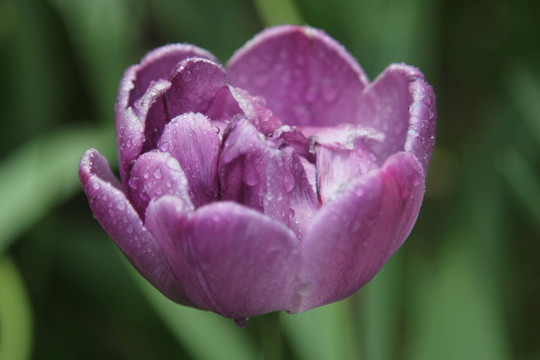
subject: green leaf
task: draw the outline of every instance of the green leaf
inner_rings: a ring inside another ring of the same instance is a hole
[[[6,255],[0,257],[0,359],[19,360],[29,359],[32,348],[32,314],[29,300],[22,277],[17,268],[10,258]]]
[[[89,128],[77,128],[60,130],[44,136],[39,136],[12,153],[0,162],[0,218],[0,254],[8,246],[11,241],[40,219],[56,204],[63,201],[80,190],[78,175],[78,163],[85,150],[92,147],[104,150],[104,155],[111,155],[113,147],[112,131],[108,128],[106,132],[93,130]]]
[[[352,299],[348,298],[339,302],[316,308],[300,314],[289,315],[284,313],[281,317],[282,325],[287,338],[291,346],[296,358],[305,360],[330,359],[359,359],[355,345],[353,321],[353,308]]]
[[[134,277],[141,290],[162,320],[169,328],[180,344],[192,355],[193,359],[232,360],[251,360],[257,358],[257,353],[249,339],[247,331],[236,326],[233,320],[224,318],[216,314],[179,305],[166,298],[137,273],[126,261],[126,265],[131,269]]]

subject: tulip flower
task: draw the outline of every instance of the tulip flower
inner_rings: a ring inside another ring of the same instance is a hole
[[[107,160],[92,148],[85,153],[79,167],[80,180],[96,219],[140,273],[166,296],[177,303],[215,312],[238,321],[259,314],[283,310],[294,314],[348,297],[369,281],[408,237],[417,218],[425,189],[425,178],[434,143],[435,125],[435,95],[419,69],[403,64],[392,64],[371,83],[357,62],[342,46],[322,31],[308,27],[280,26],[265,30],[237,51],[224,68],[212,54],[193,45],[179,44],[163,46],[147,54],[140,63],[127,69],[121,81],[116,106],[116,135],[121,181],[111,172]]]

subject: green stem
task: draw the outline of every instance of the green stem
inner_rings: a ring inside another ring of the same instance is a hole
[[[259,331],[261,338],[261,342],[264,360],[277,360],[282,359],[283,347],[283,338],[280,323],[280,312],[275,312],[263,316],[265,321],[258,326],[260,326]]]

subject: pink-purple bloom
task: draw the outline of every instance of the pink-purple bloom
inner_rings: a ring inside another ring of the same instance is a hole
[[[294,314],[348,297],[371,279],[405,240],[417,219],[425,188],[425,178],[435,139],[435,95],[419,69],[402,64],[392,64],[371,83],[353,57],[337,42],[319,30],[308,27],[280,26],[265,30],[236,52],[224,68],[211,53],[191,45],[179,44],[163,46],[147,54],[140,63],[127,69],[121,81],[116,108],[116,134],[121,182],[113,175],[105,158],[92,148],[83,155],[79,170],[81,182],[97,220],[141,274],[160,291],[175,302],[239,319],[282,309]]]

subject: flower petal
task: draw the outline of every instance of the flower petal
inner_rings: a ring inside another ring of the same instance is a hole
[[[218,165],[222,199],[235,201],[262,212],[271,218],[279,221],[291,229],[301,238],[309,221],[314,215],[319,205],[308,179],[301,160],[291,147],[280,148],[281,139],[266,139],[247,119],[242,119],[233,125],[224,143]]]
[[[79,166],[79,175],[82,186],[89,200],[90,206],[95,217],[108,234],[112,237],[118,246],[129,260],[145,278],[169,298],[181,304],[189,305],[193,304],[187,297],[172,273],[156,241],[143,225],[138,215],[124,194],[120,189],[120,185],[112,173],[106,160],[95,149],[90,149],[84,154]]]
[[[119,98],[127,97],[124,107],[132,106],[135,101],[143,95],[152,81],[157,81],[160,79],[168,79],[177,64],[183,60],[192,57],[204,58],[216,61],[215,57],[207,51],[196,46],[185,44],[172,44],[160,47],[148,53],[136,67],[125,74],[121,84]]]
[[[221,141],[216,128],[207,117],[199,113],[188,113],[179,116],[170,121],[165,127],[163,134],[158,143],[158,147],[161,151],[170,153],[173,157],[177,159],[188,179],[190,199],[196,208],[209,202],[217,200],[218,196],[217,171],[217,164]]]
[[[245,89],[251,94],[266,98],[267,105],[284,124],[324,126],[347,122],[352,122],[361,92],[368,83],[367,77],[354,58],[339,44],[323,32],[312,28],[286,25],[274,27],[262,32],[235,53],[227,65],[228,82],[232,85]]]
[[[389,157],[381,169],[371,171],[351,182],[349,186],[322,207],[313,220],[301,248],[302,260],[298,294],[293,312],[298,312],[339,300],[352,294],[373,277],[390,257],[402,244],[410,232],[418,214],[424,191],[424,175],[422,166],[412,154],[402,152]]]
[[[251,121],[260,132],[264,134],[268,134],[276,129],[281,125],[281,121],[273,115],[272,111],[268,109],[264,98],[257,96],[251,96],[246,90],[229,86],[230,93],[234,98],[246,118]]]
[[[127,183],[129,176],[129,171],[133,161],[139,156],[143,149],[144,139],[144,124],[131,107],[119,115],[117,112],[116,129],[116,139],[119,164],[120,175],[125,188],[127,189]]]
[[[360,99],[356,123],[373,128],[385,134],[385,141],[375,148],[378,158],[385,159],[392,154],[404,150],[413,152],[421,162],[426,171],[434,144],[435,118],[435,100],[432,88],[425,82],[423,74],[416,68],[403,64],[396,64],[389,66],[364,92],[364,96]]]
[[[366,172],[381,165],[372,149],[376,144],[384,140],[384,134],[372,129],[347,124],[330,128],[307,129],[313,142],[316,154],[316,159],[318,194],[320,199],[324,203],[343,186],[345,186],[349,181]]]
[[[188,181],[177,160],[169,154],[153,151],[141,155],[134,164],[130,174],[129,184],[129,192],[133,205],[142,218],[151,199],[163,196],[167,194],[179,196],[186,203],[186,207],[193,207],[188,192],[189,190]]]
[[[189,112],[196,112],[206,114],[219,90],[225,85],[225,72],[221,65],[213,61],[206,59],[192,57],[184,60],[178,64],[170,78],[172,85],[166,96],[165,102],[168,112],[170,118]]]
[[[294,284],[298,261],[298,243],[293,233],[284,226],[258,212],[234,203],[226,202],[217,203],[202,207],[193,213],[184,210],[180,199],[170,196],[165,196],[149,205],[146,217],[148,226],[157,238],[176,276],[181,281],[189,296],[199,308],[208,309],[232,318],[242,318],[279,310],[289,310],[291,306],[291,296]]]

